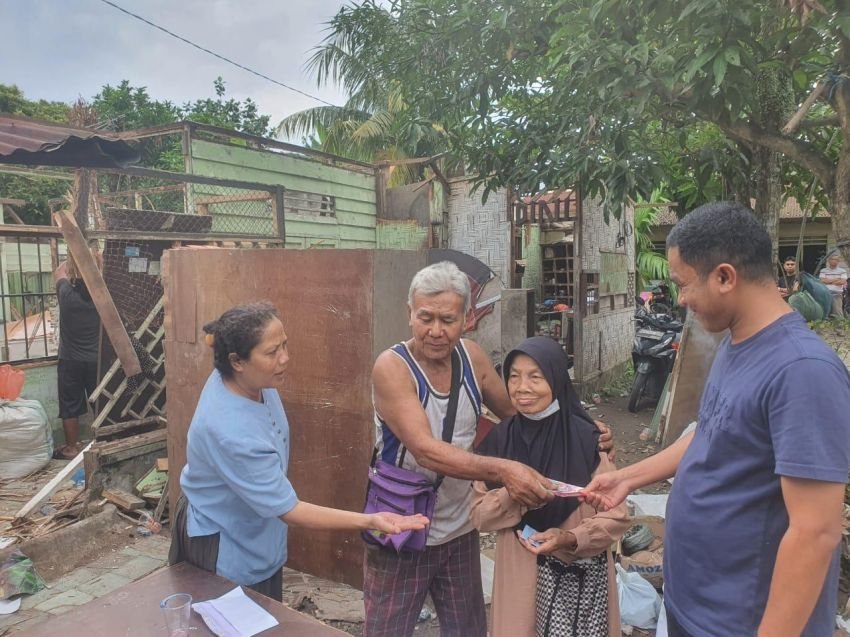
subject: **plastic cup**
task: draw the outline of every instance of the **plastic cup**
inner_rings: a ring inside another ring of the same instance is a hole
[[[168,637],[188,637],[191,611],[192,595],[185,593],[177,593],[163,599],[160,604],[165,620],[165,624]]]

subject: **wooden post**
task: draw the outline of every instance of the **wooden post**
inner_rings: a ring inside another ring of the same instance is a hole
[[[83,230],[88,227],[88,215],[90,192],[90,175],[88,169],[76,169],[75,174],[74,193],[75,197],[74,208],[74,213],[76,220],[76,225]]]
[[[275,217],[275,228],[278,236],[281,240],[284,248],[286,240],[285,215],[285,188],[281,186],[277,186],[274,191],[273,205],[273,209]]]
[[[74,217],[66,210],[56,213],[56,219],[65,239],[68,251],[74,259],[100,317],[103,329],[106,333],[128,378],[140,374],[142,370],[138,358],[96,262],[80,229],[74,221]]]

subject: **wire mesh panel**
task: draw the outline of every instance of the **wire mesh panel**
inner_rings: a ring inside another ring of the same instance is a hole
[[[154,171],[145,171],[144,175],[117,173],[99,173],[96,202],[92,212],[93,226],[100,230],[239,236],[270,238],[278,236],[276,187],[252,187],[217,179],[165,173]]]

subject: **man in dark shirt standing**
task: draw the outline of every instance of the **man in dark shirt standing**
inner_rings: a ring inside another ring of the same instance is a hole
[[[797,271],[796,257],[790,256],[784,260],[783,265],[784,274],[779,278],[778,286],[781,296],[786,299],[791,295],[798,291],[800,287],[799,280],[799,275]]]
[[[79,417],[87,412],[87,397],[96,389],[100,319],[90,295],[70,256],[54,273],[59,309],[58,393],[60,417],[62,421],[66,445],[54,451],[54,459],[71,459],[79,453]]]
[[[664,555],[665,604],[670,637],[832,637],[836,612],[845,484],[850,466],[850,375],[844,363],[781,298],[775,286],[770,237],[751,212],[738,203],[723,202],[703,206],[681,219],[666,239],[671,278],[679,287],[679,301],[710,332],[730,331],[719,347],[702,394],[696,430],[652,457],[625,468],[598,476],[586,488],[586,500],[605,509],[620,503],[630,491],[676,474],[667,507]]]

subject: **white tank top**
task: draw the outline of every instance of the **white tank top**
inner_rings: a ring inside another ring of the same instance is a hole
[[[439,545],[456,538],[472,530],[470,511],[472,488],[470,480],[445,477],[437,493],[436,505],[427,540],[427,545]],[[477,430],[477,425],[481,410],[481,393],[463,340],[454,348],[461,360],[461,383],[452,442],[454,446],[472,452]],[[391,347],[392,352],[404,361],[416,385],[419,399],[431,427],[432,435],[442,441],[442,427],[450,396],[436,391],[404,342]],[[379,457],[385,462],[398,465],[399,459],[403,454],[402,467],[419,472],[432,480],[436,480],[436,474],[420,466],[375,410],[376,440]]]

